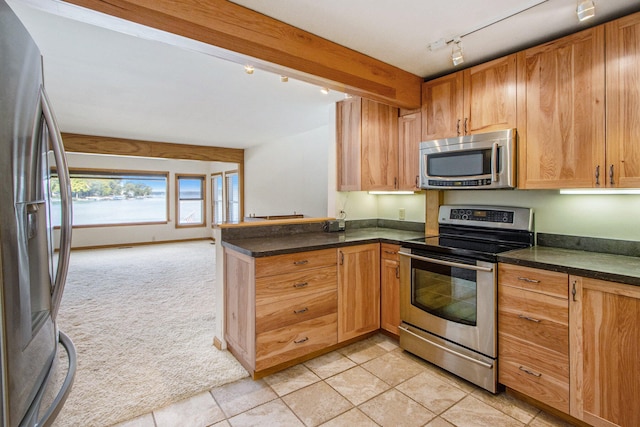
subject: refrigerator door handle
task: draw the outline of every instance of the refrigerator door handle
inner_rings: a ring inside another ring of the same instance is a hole
[[[61,300],[68,270],[71,246],[72,216],[72,201],[70,180],[65,153],[60,132],[44,88],[45,87],[41,86],[41,105],[53,151],[57,169],[60,187],[61,205],[60,246],[57,270],[52,293],[51,317],[55,322]]]

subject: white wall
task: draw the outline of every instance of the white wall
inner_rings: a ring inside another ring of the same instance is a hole
[[[315,130],[290,137],[283,140],[251,148],[245,150],[245,215],[260,215],[303,214],[307,217],[324,217],[327,213],[328,194],[327,189],[329,155],[327,147],[331,138],[335,139],[333,127],[324,126]]]
[[[640,241],[640,195],[560,195],[558,190],[507,190],[505,191],[449,191],[445,193],[445,204],[461,204],[465,203],[516,206],[530,207],[534,209],[535,232],[636,241]]]
[[[212,231],[210,225],[211,216],[210,183],[209,176],[213,171],[236,169],[236,164],[213,162],[148,158],[83,154],[79,153],[67,153],[67,157],[69,168],[136,171],[169,172],[168,186],[169,206],[169,222],[165,224],[91,227],[74,227],[72,234],[72,244],[73,248],[92,246],[114,245],[201,238],[208,238],[212,236]],[[207,176],[206,185],[206,226],[190,228],[176,228],[174,223],[176,215],[175,208],[175,173],[202,174]]]

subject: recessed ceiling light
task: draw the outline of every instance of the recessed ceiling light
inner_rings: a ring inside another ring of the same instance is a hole
[[[281,75],[280,77],[280,81],[283,82],[288,82],[288,78],[287,76]]]
[[[253,66],[249,65],[245,65],[244,69],[247,74],[253,74],[255,69],[254,68]]]
[[[578,0],[578,3],[576,11],[577,15],[579,21],[582,22],[591,18],[595,17],[595,6],[593,0]]]
[[[328,95],[330,91],[329,88],[325,87],[324,87],[320,89],[321,93],[322,93],[326,95]]]

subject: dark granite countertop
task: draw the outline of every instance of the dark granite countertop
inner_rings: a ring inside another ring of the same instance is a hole
[[[540,246],[507,252],[498,256],[498,261],[501,262],[554,271],[590,278],[598,279],[640,286],[640,257],[618,255],[559,248]]]
[[[361,244],[381,242],[385,243],[400,244],[404,241],[417,238],[424,237],[424,232],[409,231],[387,228],[362,228],[340,232],[315,232],[269,237],[248,238],[225,240],[221,241],[223,246],[252,257],[261,257],[306,251],[341,247]]]

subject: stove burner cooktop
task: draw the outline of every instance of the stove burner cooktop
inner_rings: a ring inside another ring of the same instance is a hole
[[[504,242],[487,240],[467,239],[458,237],[444,236],[429,237],[414,239],[410,240],[407,245],[415,249],[453,255],[466,256],[489,261],[494,261],[497,255],[511,250],[520,249],[531,246],[531,243],[521,242]]]

